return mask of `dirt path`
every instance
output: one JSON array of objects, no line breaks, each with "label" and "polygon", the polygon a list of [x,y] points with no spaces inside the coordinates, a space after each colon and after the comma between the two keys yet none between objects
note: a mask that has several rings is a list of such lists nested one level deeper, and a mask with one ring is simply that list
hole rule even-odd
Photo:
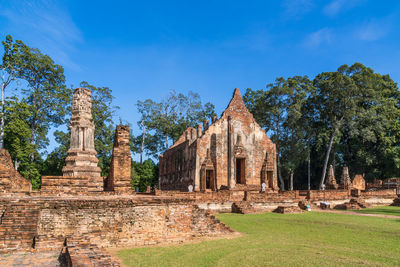
[{"label": "dirt path", "polygon": [[313,210],[314,212],[318,212],[335,213],[345,214],[354,215],[363,216],[376,217],[387,218],[400,219],[400,216],[390,215],[377,214],[373,214],[359,213],[350,211],[338,210]]}]

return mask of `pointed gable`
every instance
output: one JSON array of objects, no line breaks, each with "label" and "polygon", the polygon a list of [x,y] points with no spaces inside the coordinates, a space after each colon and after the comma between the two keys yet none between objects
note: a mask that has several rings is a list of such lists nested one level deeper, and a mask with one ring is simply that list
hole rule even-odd
[{"label": "pointed gable", "polygon": [[246,107],[241,95],[240,90],[237,88],[235,88],[232,99],[230,101],[227,107],[223,113],[222,116],[226,115],[227,116],[233,114],[231,113],[236,113],[245,114],[249,116],[253,119],[253,116]]}]

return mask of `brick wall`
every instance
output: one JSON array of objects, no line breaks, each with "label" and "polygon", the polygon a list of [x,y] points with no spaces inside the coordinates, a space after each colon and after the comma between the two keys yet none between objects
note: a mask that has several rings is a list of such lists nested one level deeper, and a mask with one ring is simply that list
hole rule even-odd
[{"label": "brick wall", "polygon": [[392,198],[390,197],[396,198],[396,189],[382,189],[384,190],[369,191],[361,192],[361,196],[364,197],[387,197]]},{"label": "brick wall", "polygon": [[88,177],[77,177],[55,176],[42,176],[41,193],[45,195],[64,194],[82,194],[87,193],[88,185]]},{"label": "brick wall", "polygon": [[346,190],[310,190],[307,198],[313,201],[317,201],[334,200],[343,200],[347,199],[351,196],[350,191]]},{"label": "brick wall", "polygon": [[180,242],[203,236],[216,236],[230,233],[230,229],[202,210],[197,208],[190,200],[182,200],[178,201],[154,199],[139,200],[130,199],[98,200],[73,200],[52,202],[43,204],[40,215],[38,227],[38,245],[44,247],[41,242],[46,243],[47,239],[58,241],[57,246],[62,246],[62,237],[71,236],[83,236],[91,243],[101,247],[137,246],[172,243]]}]

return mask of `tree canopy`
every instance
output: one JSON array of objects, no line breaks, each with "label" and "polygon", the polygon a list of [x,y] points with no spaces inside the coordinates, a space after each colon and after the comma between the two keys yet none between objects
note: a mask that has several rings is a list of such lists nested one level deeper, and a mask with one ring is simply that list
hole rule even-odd
[{"label": "tree canopy", "polygon": [[[137,123],[143,131],[144,127],[147,131],[141,135],[135,137],[133,141],[135,145],[133,151],[137,153],[145,152],[149,156],[157,157],[159,153],[163,151],[177,140],[187,127],[197,125],[201,123],[206,119],[210,118],[215,114],[214,109],[214,105],[208,102],[203,105],[201,101],[200,96],[196,93],[189,91],[187,95],[171,91],[168,95],[159,102],[149,99],[137,102],[137,107],[138,111],[141,115],[141,120]],[[140,151],[142,141],[144,140],[143,151]],[[145,133],[145,138],[142,137]]]},{"label": "tree canopy", "polygon": [[[350,66],[344,65],[340,66],[337,71],[320,73],[312,81],[305,77],[278,78],[275,83],[267,85],[267,90],[255,90],[248,89],[244,97],[246,105],[253,114],[260,125],[270,134],[273,141],[277,144],[278,170],[281,188],[285,187],[284,180],[291,181],[295,170],[298,174],[298,187],[304,187],[305,183],[304,179],[307,167],[306,162],[308,158],[312,158],[312,166],[311,171],[314,183],[321,187],[325,180],[326,172],[328,164],[332,164],[335,168],[340,169],[345,166],[349,166],[351,172],[365,174],[368,180],[380,179],[398,175],[400,170],[399,131],[399,93],[397,85],[388,75],[382,75],[358,62]],[[281,173],[287,178],[282,178]]]}]

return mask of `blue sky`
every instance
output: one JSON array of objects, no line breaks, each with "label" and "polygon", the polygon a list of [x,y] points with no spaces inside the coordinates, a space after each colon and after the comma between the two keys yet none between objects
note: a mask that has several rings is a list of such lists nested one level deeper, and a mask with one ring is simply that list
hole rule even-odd
[{"label": "blue sky", "polygon": [[137,134],[136,122],[140,119],[135,103],[146,98],[159,99],[173,89],[184,93],[190,90],[198,92],[204,102],[209,101],[215,104],[217,113],[221,113],[228,103],[235,87],[239,88],[244,92],[245,88],[261,89],[278,77],[283,76],[306,75],[313,77],[320,72],[336,70],[340,65],[360,62],[381,73],[388,74],[396,81],[400,81],[400,1],[334,0],[330,1],[302,0],[270,1],[58,1],[21,1],[0,0],[0,26],[1,40],[7,33],[49,55],[59,64],[64,66],[68,85],[76,86],[84,80],[97,86],[109,86],[115,96],[115,104],[121,107],[116,117],[132,124]]}]

